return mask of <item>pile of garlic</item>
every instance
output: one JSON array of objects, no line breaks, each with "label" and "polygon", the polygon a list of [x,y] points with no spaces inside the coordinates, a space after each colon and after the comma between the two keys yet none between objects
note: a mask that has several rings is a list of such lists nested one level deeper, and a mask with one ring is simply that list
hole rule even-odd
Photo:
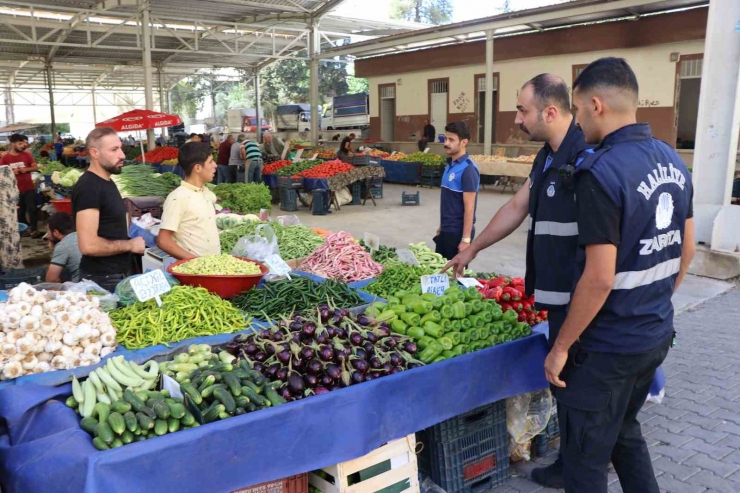
[{"label": "pile of garlic", "polygon": [[96,297],[74,292],[37,291],[30,284],[22,283],[10,291],[8,302],[0,304],[0,323],[2,327],[0,334],[0,380],[12,379],[23,375],[93,365],[116,349],[116,330],[111,324],[108,315],[99,308],[99,301]]}]

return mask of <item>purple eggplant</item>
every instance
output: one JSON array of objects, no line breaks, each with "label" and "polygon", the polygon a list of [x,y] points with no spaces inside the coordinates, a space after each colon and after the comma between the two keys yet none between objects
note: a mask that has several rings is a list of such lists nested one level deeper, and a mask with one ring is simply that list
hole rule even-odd
[{"label": "purple eggplant", "polygon": [[266,344],[264,350],[269,356],[271,356],[275,354],[275,346],[272,344]]},{"label": "purple eggplant", "polygon": [[254,359],[259,362],[263,362],[267,360],[268,358],[268,354],[262,351],[258,351],[254,356]]},{"label": "purple eggplant", "polygon": [[272,334],[269,330],[265,329],[261,331],[260,332],[260,338],[263,339],[268,340],[266,339],[271,339],[272,335]]},{"label": "purple eggplant", "polygon": [[282,367],[276,372],[275,377],[279,380],[284,382],[287,380],[289,371],[287,367]]},{"label": "purple eggplant", "polygon": [[334,364],[330,364],[325,367],[325,371],[326,375],[336,381],[340,379],[342,374],[342,371],[340,367]]},{"label": "purple eggplant", "polygon": [[301,344],[302,342],[301,334],[300,332],[296,332],[291,335],[291,342],[298,344]]},{"label": "purple eggplant", "polygon": [[251,343],[246,345],[243,348],[244,352],[248,355],[254,355],[258,350],[257,344]]},{"label": "purple eggplant", "polygon": [[408,369],[412,369],[417,368],[422,366],[421,364],[415,363],[409,363],[407,366]]},{"label": "purple eggplant", "polygon": [[369,363],[362,359],[355,359],[351,361],[351,366],[356,370],[363,374],[367,373],[370,368]]},{"label": "purple eggplant", "polygon": [[292,333],[293,332],[297,332],[302,330],[302,324],[294,321],[295,322],[290,323],[289,327]]},{"label": "purple eggplant", "polygon": [[330,392],[330,390],[328,388],[320,386],[319,386],[314,389],[315,396],[316,395],[320,395],[325,394]]},{"label": "purple eggplant", "polygon": [[305,389],[305,385],[302,377],[297,372],[293,372],[288,378],[288,387],[292,395],[297,395],[302,394]]},{"label": "purple eggplant", "polygon": [[393,367],[390,363],[387,362],[382,365],[382,368],[385,373],[390,373]]},{"label": "purple eggplant", "polygon": [[349,337],[349,339],[352,345],[357,346],[361,346],[363,343],[363,338],[361,334],[357,332],[353,332]]},{"label": "purple eggplant", "polygon": [[376,373],[366,373],[364,376],[365,381],[371,381],[379,377],[380,375]]},{"label": "purple eggplant", "polygon": [[369,361],[370,367],[373,369],[379,369],[383,366],[381,361],[376,357],[372,357]]},{"label": "purple eggplant", "polygon": [[320,348],[319,353],[319,357],[321,360],[326,362],[333,361],[334,357],[334,353],[333,349],[329,346],[325,345]]},{"label": "purple eggplant", "polygon": [[390,354],[390,361],[392,366],[395,367],[400,367],[403,362],[403,358],[398,354],[394,352]]},{"label": "purple eggplant", "polygon": [[306,366],[306,371],[310,374],[314,375],[318,375],[323,369],[323,365],[322,364],[319,360],[315,359],[312,359]]},{"label": "purple eggplant", "polygon": [[319,313],[322,323],[326,323],[330,317],[330,312],[328,307],[327,306],[323,306],[319,308]]},{"label": "purple eggplant", "polygon": [[412,342],[407,342],[403,345],[403,349],[407,352],[412,355],[417,353],[416,352],[418,351],[418,347],[416,343]]},{"label": "purple eggplant", "polygon": [[370,331],[369,330],[365,336],[365,340],[373,344],[378,341],[378,336],[374,333]]},{"label": "purple eggplant", "polygon": [[381,337],[386,337],[391,336],[391,330],[386,326],[380,326],[375,328],[375,333]]},{"label": "purple eggplant", "polygon": [[344,316],[343,318],[340,314],[336,314],[336,312],[330,319],[331,323],[335,325],[339,325],[343,320]]},{"label": "purple eggplant", "polygon": [[324,375],[320,380],[321,385],[322,385],[328,388],[334,384],[334,379],[327,375]]},{"label": "purple eggplant", "polygon": [[392,369],[390,373],[392,374],[396,374],[401,372],[405,370],[401,367],[396,367]]},{"label": "purple eggplant", "polygon": [[347,330],[341,327],[338,327],[336,331],[336,338],[337,338],[341,340],[345,340],[349,337],[348,336]]},{"label": "purple eggplant", "polygon": [[278,363],[274,363],[266,368],[265,372],[267,376],[273,379],[275,378],[278,371],[281,367],[282,366]]},{"label": "purple eggplant", "polygon": [[365,380],[364,374],[359,371],[354,371],[351,376],[351,378],[352,384],[356,384],[364,382]]},{"label": "purple eggplant", "polygon": [[397,342],[394,338],[388,337],[387,337],[382,340],[383,345],[387,348],[390,349],[396,348]]},{"label": "purple eggplant", "polygon": [[292,365],[292,369],[301,373],[305,370],[305,366],[306,364],[305,360],[299,359],[301,358],[295,358],[295,356],[292,360],[291,365]]},{"label": "purple eggplant", "polygon": [[355,356],[356,356],[361,359],[366,360],[367,360],[368,356],[367,352],[363,348],[359,347],[361,348],[355,348],[354,351]]},{"label": "purple eggplant", "polygon": [[271,335],[271,340],[275,342],[279,342],[282,341],[284,336],[283,335],[280,330],[276,332]]},{"label": "purple eggplant", "polygon": [[340,362],[347,360],[349,352],[345,349],[341,349],[334,352],[336,360]]},{"label": "purple eggplant", "polygon": [[291,401],[294,399],[292,394],[289,388],[286,386],[281,389],[279,393],[285,399],[289,401]]},{"label": "purple eggplant", "polygon": [[304,375],[303,379],[306,386],[306,387],[311,388],[315,388],[319,383],[319,379],[314,375],[306,374],[308,375]]},{"label": "purple eggplant", "polygon": [[368,354],[374,354],[375,352],[375,346],[370,342],[366,342],[363,346],[363,347]]},{"label": "purple eggplant", "polygon": [[252,366],[253,369],[258,372],[263,373],[265,366],[261,363],[257,362],[259,363],[254,363]]},{"label": "purple eggplant", "polygon": [[315,335],[314,339],[316,343],[321,344],[326,344],[330,339],[329,334],[325,331],[320,331]]},{"label": "purple eggplant", "polygon": [[287,365],[290,361],[291,358],[291,354],[288,350],[284,350],[278,353],[277,352],[277,357],[280,362]]},{"label": "purple eggplant", "polygon": [[359,325],[364,327],[370,325],[370,320],[367,316],[363,315],[360,315],[357,319],[358,326]]},{"label": "purple eggplant", "polygon": [[308,322],[303,325],[302,330],[303,335],[305,336],[312,337],[316,330],[316,325],[312,322]]},{"label": "purple eggplant", "polygon": [[314,349],[310,348],[312,347],[305,346],[301,349],[301,358],[308,361],[308,360],[312,360],[315,356],[316,355]]},{"label": "purple eggplant", "polygon": [[327,332],[330,339],[333,339],[335,336],[336,338],[337,331],[337,327],[335,327],[330,325],[326,327]]}]

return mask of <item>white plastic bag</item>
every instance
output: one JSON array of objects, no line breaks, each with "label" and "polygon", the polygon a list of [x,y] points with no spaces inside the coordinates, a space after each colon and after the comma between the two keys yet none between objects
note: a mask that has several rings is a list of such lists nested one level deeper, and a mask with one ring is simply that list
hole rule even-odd
[{"label": "white plastic bag", "polygon": [[[271,255],[279,253],[277,238],[273,229],[268,224],[261,224],[256,229],[254,235],[247,236],[239,239],[231,253],[233,256],[244,257],[261,262]],[[264,235],[260,233],[264,230]]]},{"label": "white plastic bag", "polygon": [[92,291],[106,294],[94,295],[100,300],[100,308],[105,312],[109,312],[115,309],[119,300],[118,296],[108,291],[91,281],[82,279],[79,283],[65,282],[62,286],[62,290],[67,291],[85,293]]},{"label": "white plastic bag", "polygon": [[297,225],[301,224],[300,219],[295,215],[283,215],[276,218],[277,223],[282,226]]},{"label": "white plastic bag", "polygon": [[510,438],[510,456],[513,461],[521,460],[530,461],[530,443],[534,437],[545,430],[552,414],[556,412],[550,390],[547,389],[526,394],[521,394],[507,399],[507,428]]}]

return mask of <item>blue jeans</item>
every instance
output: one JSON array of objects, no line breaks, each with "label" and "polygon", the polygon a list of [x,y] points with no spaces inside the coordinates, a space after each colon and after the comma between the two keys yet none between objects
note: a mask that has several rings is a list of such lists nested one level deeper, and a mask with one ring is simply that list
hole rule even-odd
[{"label": "blue jeans", "polygon": [[246,178],[247,183],[262,183],[262,179],[263,163],[262,159],[255,159],[249,162]]},{"label": "blue jeans", "polygon": [[227,165],[218,165],[217,174],[217,184],[228,183],[232,183],[233,181],[231,178],[231,166]]}]

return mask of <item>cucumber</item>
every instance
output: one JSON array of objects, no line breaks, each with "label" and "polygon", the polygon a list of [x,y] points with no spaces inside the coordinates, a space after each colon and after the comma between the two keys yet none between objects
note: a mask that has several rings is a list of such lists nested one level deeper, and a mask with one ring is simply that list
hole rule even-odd
[{"label": "cucumber", "polygon": [[239,361],[238,367],[243,370],[248,372],[253,369],[252,368],[250,364],[244,359],[243,359]]},{"label": "cucumber", "polygon": [[92,412],[96,402],[96,394],[94,385],[90,381],[86,380],[82,384],[82,389],[84,396],[83,406],[81,414],[84,418],[92,415]]},{"label": "cucumber", "polygon": [[114,439],[114,434],[112,429],[110,425],[106,422],[98,423],[96,430],[97,437],[104,441],[107,444],[111,444]]},{"label": "cucumber", "polygon": [[240,379],[248,379],[249,375],[247,371],[241,368],[234,368],[231,373],[235,376]]},{"label": "cucumber", "polygon": [[213,393],[214,397],[220,401],[224,406],[227,413],[233,413],[236,407],[235,401],[230,392],[226,389],[217,388]]},{"label": "cucumber", "polygon": [[247,412],[244,408],[240,407],[237,407],[234,413],[235,416],[239,416],[247,413]]},{"label": "cucumber", "polygon": [[124,444],[129,444],[133,442],[134,441],[134,437],[133,433],[127,430],[121,435],[120,439],[123,443]]},{"label": "cucumber", "polygon": [[134,442],[140,442],[146,440],[147,437],[144,435],[136,435],[138,436],[134,436]]},{"label": "cucumber", "polygon": [[203,371],[202,375],[203,379],[207,378],[208,376],[212,376],[215,378],[216,382],[221,382],[223,377],[222,378],[222,373],[209,370],[205,370],[207,371]]},{"label": "cucumber", "polygon": [[145,407],[145,403],[130,389],[128,388],[124,391],[123,396],[124,400],[130,404],[131,404],[132,408],[135,412],[138,412]]},{"label": "cucumber", "polygon": [[224,411],[219,413],[219,419],[224,420],[222,419],[226,419],[232,416],[227,412]]},{"label": "cucumber", "polygon": [[252,381],[259,386],[263,386],[265,384],[266,380],[266,379],[262,374],[255,370],[250,369],[248,372],[250,380]]},{"label": "cucumber", "polygon": [[192,384],[188,383],[189,384],[181,384],[181,389],[184,393],[186,395],[192,400],[194,404],[198,405],[202,403],[202,396]]},{"label": "cucumber", "polygon": [[252,402],[249,402],[246,409],[249,412],[253,412],[257,410],[258,409],[256,405]]},{"label": "cucumber", "polygon": [[183,416],[181,420],[181,424],[184,426],[192,426],[195,422],[196,424],[195,417],[188,411],[187,410],[184,416]]},{"label": "cucumber", "polygon": [[140,412],[146,415],[151,419],[156,419],[156,414],[153,409],[150,408],[145,406],[146,407],[142,408]]},{"label": "cucumber", "polygon": [[144,404],[149,399],[148,392],[144,390],[140,390],[135,392],[135,394]]},{"label": "cucumber", "polygon": [[203,419],[204,423],[208,423],[213,422],[218,420],[221,412],[225,412],[225,406],[222,404],[216,404],[210,408],[207,412],[203,414]]},{"label": "cucumber", "polygon": [[278,395],[276,391],[270,386],[265,386],[263,390],[264,395],[270,402],[272,406],[276,406],[287,403],[285,399]]},{"label": "cucumber", "polygon": [[139,428],[138,422],[136,416],[133,412],[129,411],[124,414],[124,420],[126,424],[127,429],[132,432],[136,432]]},{"label": "cucumber", "polygon": [[154,429],[154,433],[158,436],[162,436],[168,433],[168,424],[166,420],[160,419],[156,419],[155,422]]},{"label": "cucumber", "polygon": [[92,417],[97,417],[99,422],[103,423],[107,421],[110,414],[110,407],[108,404],[101,402],[97,402],[93,408]]},{"label": "cucumber", "polygon": [[234,397],[240,396],[242,391],[241,388],[241,384],[240,380],[237,376],[232,373],[227,373],[222,374],[223,381],[228,387]]},{"label": "cucumber", "polygon": [[121,435],[126,429],[126,425],[123,417],[120,413],[116,412],[112,412],[108,417],[107,421],[114,433]]},{"label": "cucumber", "polygon": [[120,438],[116,437],[110,445],[111,449],[122,447],[124,444]]},{"label": "cucumber", "polygon": [[215,390],[220,389],[227,390],[227,388],[225,384],[214,384],[214,385],[207,387],[203,390],[201,391],[201,395],[204,399],[209,397],[213,394]]},{"label": "cucumber", "polygon": [[166,404],[169,408],[171,417],[176,419],[180,419],[184,417],[186,413],[186,410],[183,404],[172,401],[172,402],[167,401]]},{"label": "cucumber", "polygon": [[179,431],[180,427],[180,420],[175,418],[170,418],[167,420],[168,430],[171,434],[172,433]]},{"label": "cucumber", "polygon": [[220,372],[231,372],[233,369],[233,365],[229,363],[216,363],[208,365],[208,369],[209,371]]},{"label": "cucumber", "polygon": [[246,395],[242,395],[240,396],[239,396],[234,399],[236,404],[237,408],[246,408],[250,401],[250,400]]},{"label": "cucumber", "polygon": [[[252,390],[257,394],[260,394],[262,391],[262,387],[249,380],[242,380],[243,384],[243,387],[246,387]],[[242,388],[242,392],[244,392],[244,388]]]},{"label": "cucumber", "polygon": [[138,412],[136,415],[140,428],[144,431],[154,429],[154,420],[142,412]]},{"label": "cucumber", "polygon": [[132,410],[132,405],[128,402],[124,400],[117,400],[111,405],[110,410],[113,412],[117,412],[121,414],[124,414]]},{"label": "cucumber", "polygon": [[149,399],[153,399],[164,400],[168,395],[166,396],[162,393],[167,391],[163,390],[161,391],[148,391],[146,392],[149,398]]},{"label": "cucumber", "polygon": [[184,400],[181,398],[176,398],[178,397],[173,398],[169,398],[169,397],[165,399],[165,402],[169,404],[176,403],[183,404]]},{"label": "cucumber", "polygon": [[198,392],[202,393],[204,390],[210,386],[214,385],[216,381],[216,379],[214,375],[208,375],[208,376],[204,378],[203,382],[198,388]]},{"label": "cucumber", "polygon": [[80,425],[83,430],[94,436],[95,436],[96,431],[98,423],[98,420],[90,416],[84,418],[80,421]]},{"label": "cucumber", "polygon": [[101,437],[95,437],[92,442],[95,448],[100,451],[107,450],[111,449],[110,448],[107,443],[100,438]]},{"label": "cucumber", "polygon": [[249,401],[254,403],[255,405],[263,407],[268,407],[272,405],[272,404],[269,400],[253,391],[252,389],[245,386],[243,389],[245,396],[249,398]]},{"label": "cucumber", "polygon": [[171,414],[169,407],[164,400],[158,401],[160,400],[154,400],[154,405],[153,409],[155,412],[158,418],[165,420],[169,418]]},{"label": "cucumber", "polygon": [[79,408],[79,404],[78,401],[73,397],[75,396],[69,396],[65,401],[65,405],[70,408],[75,409]]}]

